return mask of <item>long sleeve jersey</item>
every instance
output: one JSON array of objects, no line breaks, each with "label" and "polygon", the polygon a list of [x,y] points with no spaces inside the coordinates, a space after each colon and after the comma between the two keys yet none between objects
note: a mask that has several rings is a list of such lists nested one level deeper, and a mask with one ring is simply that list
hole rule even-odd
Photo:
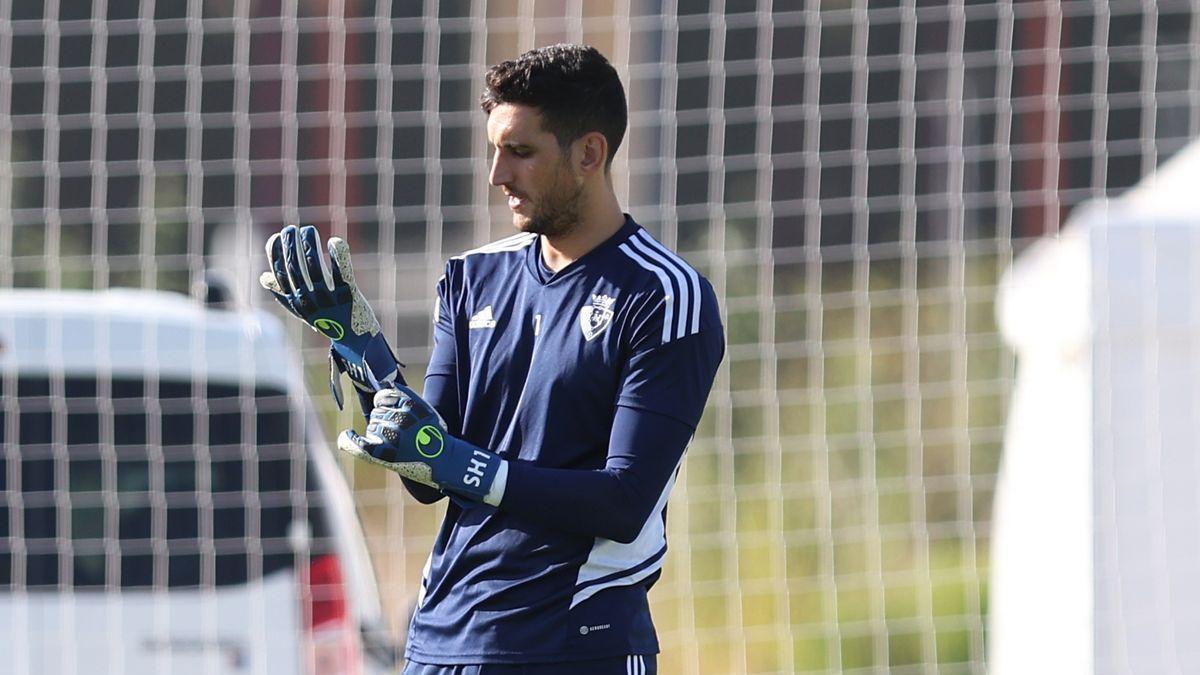
[{"label": "long sleeve jersey", "polygon": [[424,573],[419,601],[410,628],[406,656],[419,663],[450,664],[571,661],[659,651],[646,594],[660,573],[666,550],[666,504],[687,444],[699,420],[725,346],[715,295],[708,281],[628,217],[616,235],[555,274],[542,265],[539,236],[522,233],[452,258],[438,286],[434,349],[426,380],[425,395],[442,414],[453,433],[510,461],[507,484],[500,507],[450,505]]}]

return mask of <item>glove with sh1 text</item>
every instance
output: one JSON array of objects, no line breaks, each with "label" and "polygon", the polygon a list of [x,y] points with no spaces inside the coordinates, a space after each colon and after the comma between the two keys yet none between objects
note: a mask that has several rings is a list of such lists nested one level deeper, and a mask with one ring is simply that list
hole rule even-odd
[{"label": "glove with sh1 text", "polygon": [[338,447],[349,454],[393,471],[401,476],[477,502],[483,502],[497,486],[497,475],[504,462],[498,455],[450,435],[437,412],[408,387],[380,390],[374,397],[375,408],[370,415],[365,434],[360,435],[351,430],[344,430],[338,437]]},{"label": "glove with sh1 text", "polygon": [[391,349],[382,333],[379,321],[355,282],[348,244],[342,238],[332,237],[327,242],[330,266],[322,252],[316,228],[312,226],[297,227],[291,224],[269,238],[265,247],[270,270],[260,275],[260,282],[284,308],[330,340],[330,389],[340,410],[343,404],[339,373],[346,373],[359,391],[365,414],[370,409],[370,397],[377,391],[404,382]]}]

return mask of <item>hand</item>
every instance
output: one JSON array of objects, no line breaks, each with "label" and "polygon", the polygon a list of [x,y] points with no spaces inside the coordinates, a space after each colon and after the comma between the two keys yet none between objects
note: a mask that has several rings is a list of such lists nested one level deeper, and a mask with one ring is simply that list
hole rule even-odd
[{"label": "hand", "polygon": [[383,389],[376,394],[366,433],[360,436],[352,430],[343,430],[338,439],[338,447],[349,454],[393,471],[403,477],[478,501],[483,501],[490,491],[503,460],[499,456],[450,435],[437,412],[409,388],[402,386],[395,389]]},{"label": "hand", "polygon": [[331,340],[331,389],[340,409],[342,402],[336,372],[345,372],[360,390],[370,393],[396,382],[399,373],[396,361],[382,334],[380,325],[373,311],[355,282],[348,244],[334,236],[327,241],[331,267],[322,253],[315,226],[288,226],[268,239],[266,249],[270,270],[260,275],[260,282],[285,309]]}]

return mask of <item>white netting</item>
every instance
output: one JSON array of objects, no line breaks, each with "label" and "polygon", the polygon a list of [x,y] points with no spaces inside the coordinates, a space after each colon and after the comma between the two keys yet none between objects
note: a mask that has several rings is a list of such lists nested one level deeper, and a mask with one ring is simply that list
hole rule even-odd
[{"label": "white netting", "polygon": [[[670,559],[652,597],[663,646],[659,672],[984,672],[991,506],[1015,365],[997,330],[993,303],[1001,275],[1028,240],[1056,233],[1070,207],[1130,186],[1196,135],[1200,121],[1200,27],[1191,4],[1079,2],[963,3],[674,0],[401,2],[245,0],[96,3],[7,1],[0,13],[0,288],[103,289],[125,286],[186,292],[211,269],[225,272],[236,304],[276,310],[254,280],[263,268],[262,242],[284,223],[307,222],[351,242],[355,269],[412,381],[419,382],[429,354],[431,290],[447,256],[510,233],[507,212],[487,186],[484,118],[476,103],[486,65],[553,41],[586,41],[610,56],[628,86],[631,126],[614,171],[626,210],[702,270],[716,287],[728,331],[729,351],[670,507]],[[368,536],[393,630],[400,637],[441,512],[408,500],[393,476],[344,462]],[[357,411],[336,412],[324,390],[325,347],[315,334],[292,321],[289,337],[304,350],[309,385],[328,437],[356,422]],[[17,485],[20,428],[11,423],[4,430],[8,486]],[[8,517],[15,533],[21,505],[14,487]],[[25,405],[7,397],[2,411],[12,421]],[[16,387],[15,364],[6,363],[5,393]],[[26,577],[13,573],[7,587],[20,590]]]}]

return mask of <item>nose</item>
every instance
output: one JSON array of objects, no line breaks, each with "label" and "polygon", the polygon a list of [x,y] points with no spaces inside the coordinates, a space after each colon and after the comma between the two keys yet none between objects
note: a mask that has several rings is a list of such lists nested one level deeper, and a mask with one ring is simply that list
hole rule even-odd
[{"label": "nose", "polygon": [[489,183],[493,186],[500,186],[510,182],[511,176],[502,157],[503,153],[497,150],[493,154],[489,176]]}]

